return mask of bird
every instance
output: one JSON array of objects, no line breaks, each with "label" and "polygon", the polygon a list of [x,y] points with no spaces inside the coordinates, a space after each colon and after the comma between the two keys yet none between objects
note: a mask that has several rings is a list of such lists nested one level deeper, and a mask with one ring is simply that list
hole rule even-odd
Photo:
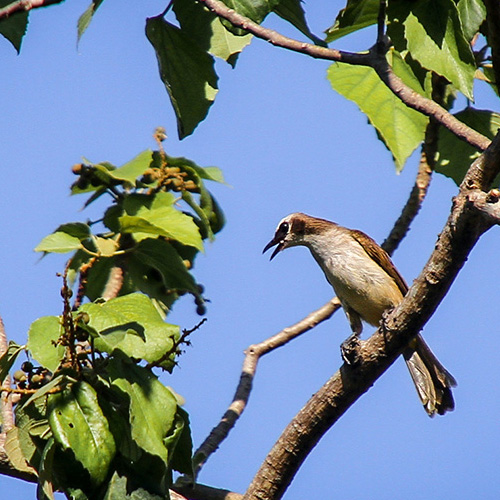
[{"label": "bird", "polygon": [[[287,248],[297,246],[307,247],[325,275],[340,301],[352,331],[352,338],[358,339],[363,329],[363,322],[378,327],[385,313],[399,304],[408,291],[408,286],[388,255],[371,237],[359,230],[346,228],[334,222],[300,213],[293,213],[280,220],[273,238],[264,248],[263,253],[274,247],[270,260]],[[420,399],[428,415],[432,417],[436,414],[442,415],[454,409],[455,405],[451,388],[457,385],[455,378],[450,374],[433,353],[419,333],[402,352],[403,356]]]}]

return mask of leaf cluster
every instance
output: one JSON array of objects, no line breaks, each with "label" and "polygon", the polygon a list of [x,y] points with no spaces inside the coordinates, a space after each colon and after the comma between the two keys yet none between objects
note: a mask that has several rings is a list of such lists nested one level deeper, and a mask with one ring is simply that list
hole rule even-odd
[{"label": "leaf cluster", "polygon": [[[455,114],[458,119],[467,118],[466,124],[473,124],[473,128],[491,139],[495,133],[494,123],[500,118],[495,112],[472,109],[469,102],[474,99],[473,88],[475,79],[485,81],[497,89],[491,78],[487,28],[485,23],[486,11],[482,0],[441,0],[433,1],[421,0],[417,2],[389,1],[387,9],[387,35],[393,45],[387,55],[391,67],[406,85],[423,97],[434,98],[435,85],[446,85],[445,95],[439,103],[449,111],[456,102],[457,92],[462,93],[468,99],[466,109]],[[409,156],[423,141],[428,118],[405,106],[385,85],[377,76],[372,68],[352,66],[335,62],[328,70],[328,78],[333,88],[345,97],[355,102],[376,129],[378,138],[382,140],[393,156],[397,169],[402,169]],[[440,130],[436,170],[450,177],[459,185],[473,157],[479,153],[445,130]],[[345,8],[341,10],[335,22],[327,31],[327,41],[331,42],[351,33],[377,23],[380,0],[349,1]],[[475,45],[485,44],[475,51]],[[465,155],[461,154],[464,148],[469,152]]]},{"label": "leaf cluster", "polygon": [[[104,196],[112,200],[99,222],[75,222],[63,224],[41,241],[35,250],[46,253],[73,253],[62,277],[63,311],[61,315],[41,317],[31,324],[26,347],[12,343],[0,359],[0,382],[4,381],[21,353],[26,351],[30,357],[13,376],[17,387],[13,391],[20,399],[15,408],[15,427],[8,431],[5,450],[14,468],[38,475],[38,499],[52,499],[56,490],[63,490],[68,497],[82,499],[136,498],[167,498],[173,470],[188,475],[192,474],[192,446],[188,415],[180,406],[180,398],[160,382],[153,369],[173,370],[182,344],[189,344],[187,337],[193,330],[180,333],[180,327],[165,322],[165,317],[176,299],[186,293],[193,294],[199,314],[205,314],[204,289],[190,273],[196,254],[203,250],[203,241],[213,239],[224,223],[223,214],[205,184],[207,180],[224,182],[219,168],[201,168],[189,159],[169,157],[162,148],[163,132],[159,129],[156,134],[160,150],[143,152],[119,168],[105,161],[97,164],[86,161],[73,167],[73,173],[78,176],[72,187],[72,194],[90,194],[85,206]],[[99,225],[103,232],[92,232]]]}]

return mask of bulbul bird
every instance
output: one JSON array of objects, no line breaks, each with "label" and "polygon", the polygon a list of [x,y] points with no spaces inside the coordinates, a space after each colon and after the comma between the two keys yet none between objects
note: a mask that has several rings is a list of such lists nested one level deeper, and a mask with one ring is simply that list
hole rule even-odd
[{"label": "bulbul bird", "polygon": [[[333,288],[341,303],[351,327],[354,336],[359,337],[363,329],[362,321],[378,327],[385,311],[399,304],[408,291],[408,286],[386,252],[371,238],[363,232],[346,228],[328,220],[312,217],[302,213],[293,213],[280,221],[273,238],[264,248],[263,253],[276,246],[271,256],[271,260],[284,249],[295,246],[304,246],[308,248]],[[442,415],[454,409],[454,401],[451,388],[457,385],[454,378],[439,361],[425,342],[421,335],[417,335],[402,353],[422,403],[429,416]]]}]

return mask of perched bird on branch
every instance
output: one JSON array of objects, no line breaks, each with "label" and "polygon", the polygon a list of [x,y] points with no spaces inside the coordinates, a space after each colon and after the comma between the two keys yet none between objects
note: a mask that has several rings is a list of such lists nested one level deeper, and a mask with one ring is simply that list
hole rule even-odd
[{"label": "perched bird on branch", "polygon": [[[393,308],[400,303],[408,290],[408,286],[392,262],[388,254],[371,238],[361,231],[349,229],[332,222],[300,213],[294,213],[281,220],[273,238],[264,248],[264,252],[275,246],[271,259],[284,249],[295,246],[304,246],[308,248],[334,290],[342,305],[351,327],[353,334],[343,345],[344,350],[351,340],[357,340],[363,329],[362,321],[378,327],[385,311]],[[421,335],[417,335],[402,353],[422,403],[429,416],[442,415],[454,409],[454,402],[451,388],[457,385],[455,379],[442,365],[425,342]],[[346,355],[343,359],[348,362]]]}]

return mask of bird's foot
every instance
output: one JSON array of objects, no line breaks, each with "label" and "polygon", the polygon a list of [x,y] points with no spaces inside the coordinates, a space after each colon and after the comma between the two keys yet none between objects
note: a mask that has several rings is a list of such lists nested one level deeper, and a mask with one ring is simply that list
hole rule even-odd
[{"label": "bird's foot", "polygon": [[349,337],[341,344],[340,348],[341,352],[341,356],[344,362],[349,365],[355,365],[360,358],[359,354],[359,350],[361,346],[361,341],[356,333],[354,333]]}]

